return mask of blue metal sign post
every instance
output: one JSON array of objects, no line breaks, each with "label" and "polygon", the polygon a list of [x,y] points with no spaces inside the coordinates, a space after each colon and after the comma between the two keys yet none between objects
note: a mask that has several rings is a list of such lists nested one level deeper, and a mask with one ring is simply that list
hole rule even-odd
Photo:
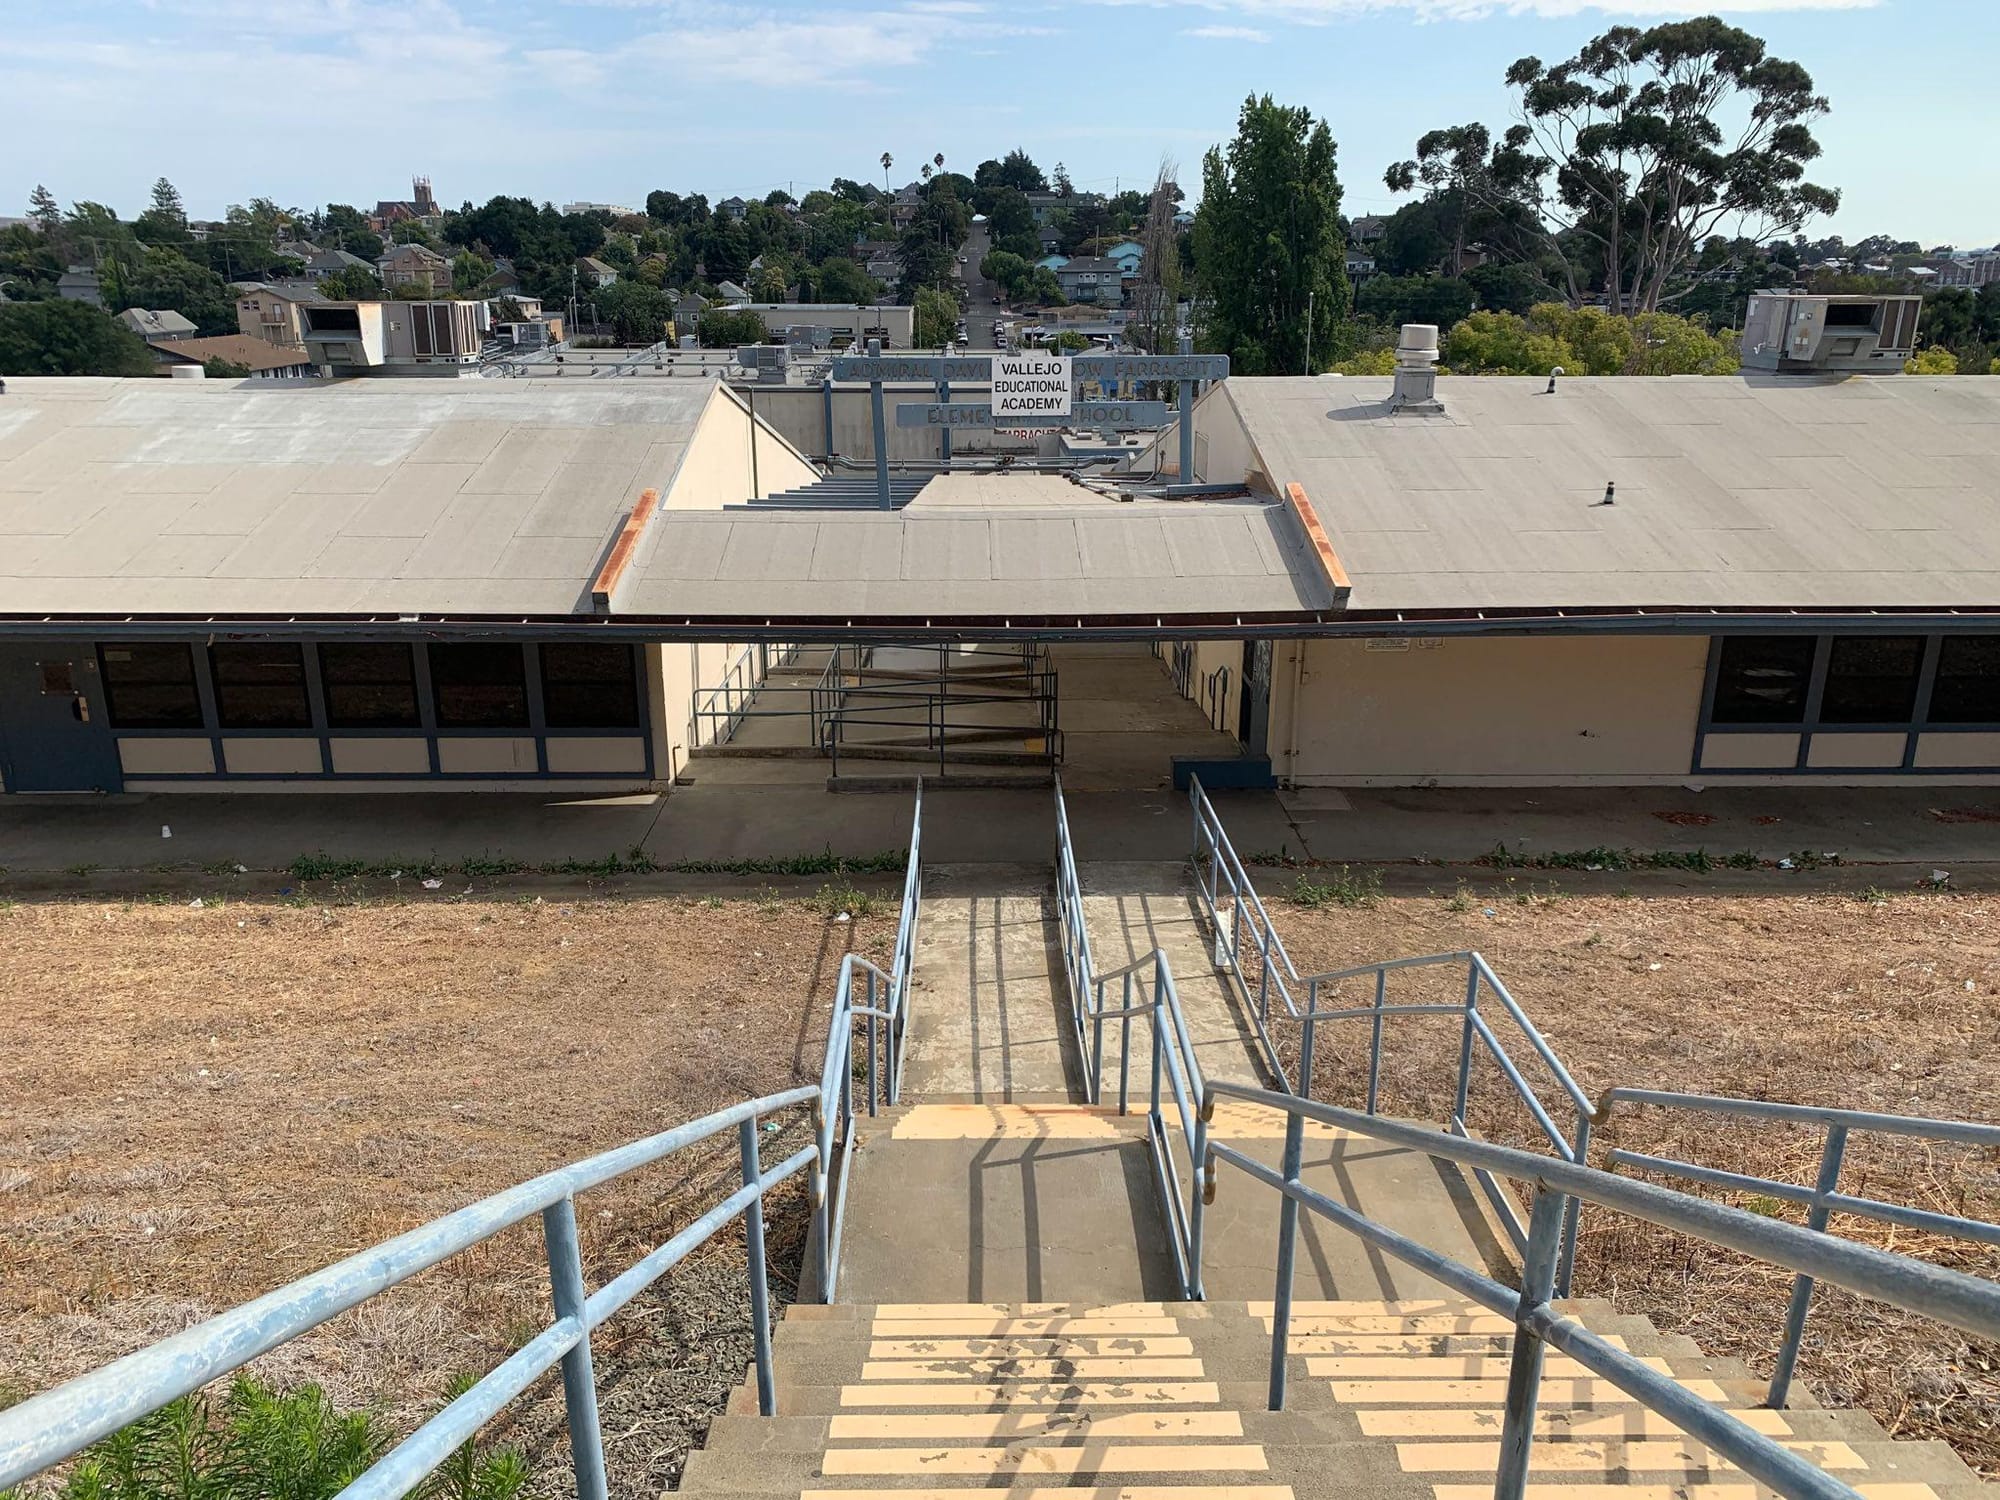
[{"label": "blue metal sign post", "polygon": [[[995,355],[885,355],[879,339],[869,339],[866,354],[837,356],[830,371],[834,380],[869,382],[875,447],[878,502],[883,509],[891,509],[884,382],[909,382],[931,386],[937,398],[934,402],[898,405],[895,426],[936,429],[940,435],[940,459],[949,464],[951,428],[1038,427],[1064,426],[1139,429],[1164,427],[1170,418],[1165,402],[1112,400],[1073,402],[1071,414],[1059,417],[1010,416],[995,421],[991,405],[949,401],[951,382],[992,384]],[[1178,355],[1077,355],[1071,362],[1072,381],[1093,380],[1112,393],[1140,380],[1176,381],[1181,483],[1194,483],[1193,408],[1201,382],[1225,379],[1230,371],[1227,355],[1194,355],[1191,338],[1183,337]]]}]

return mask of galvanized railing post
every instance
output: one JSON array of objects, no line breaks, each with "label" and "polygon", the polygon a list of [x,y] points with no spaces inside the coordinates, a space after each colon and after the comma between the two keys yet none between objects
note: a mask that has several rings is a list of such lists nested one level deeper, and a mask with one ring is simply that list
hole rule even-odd
[{"label": "galvanized railing post", "polygon": [[1373,1014],[1371,1025],[1370,1061],[1368,1078],[1366,1112],[1371,1116],[1377,1113],[1383,1029],[1383,1009],[1386,997],[1387,969],[1377,969]]},{"label": "galvanized railing post", "polygon": [[[1289,1324],[1291,1312],[1299,1203],[1288,1191],[1281,1197],[1276,1279],[1274,1292],[1273,1335],[1269,1384],[1269,1410],[1284,1410],[1289,1350]],[[1304,1116],[1295,1112],[1288,1114],[1281,1173],[1289,1186],[1297,1186],[1302,1162]]]},{"label": "galvanized railing post", "polygon": [[1465,999],[1465,1017],[1462,1031],[1454,1113],[1454,1117],[1461,1126],[1465,1126],[1469,1098],[1470,1074],[1475,1031],[1474,1018],[1477,1008],[1480,978],[1476,961],[1468,961],[1468,976]]},{"label": "galvanized railing post", "polygon": [[[1572,1293],[1573,1276],[1580,1232],[1581,1198],[1570,1196],[1563,1234],[1563,1244],[1556,1286],[1557,1297],[1568,1298]],[[1579,1109],[1577,1127],[1572,1145],[1573,1160],[1580,1165],[1588,1165],[1587,1156],[1591,1138],[1592,1123],[1590,1115]]]},{"label": "galvanized railing post", "polygon": [[1121,1002],[1121,1041],[1119,1111],[1121,1116],[1128,1113],[1129,1040],[1132,1017],[1132,995],[1134,974],[1128,970],[1123,979]]},{"label": "galvanized railing post", "polygon": [[1103,982],[1100,978],[1095,983],[1093,998],[1094,1003],[1092,1019],[1091,1056],[1087,1061],[1088,1092],[1088,1102],[1094,1105],[1101,1103],[1101,1075],[1103,1051],[1104,1011],[1104,993]]},{"label": "galvanized railing post", "polygon": [[868,1113],[873,1118],[877,1113],[877,1018],[873,1013],[876,1008],[876,978],[873,969],[865,970],[865,1007],[869,1012],[866,1018],[867,1096]]},{"label": "galvanized railing post", "polygon": [[1527,1481],[1543,1363],[1543,1339],[1531,1328],[1531,1316],[1545,1311],[1551,1298],[1559,1254],[1561,1230],[1566,1214],[1566,1195],[1537,1184],[1531,1209],[1528,1245],[1514,1335],[1496,1477],[1495,1500],[1521,1500]]},{"label": "galvanized railing post", "polygon": [[1301,1028],[1298,1091],[1302,1097],[1311,1098],[1317,1023],[1313,1013],[1316,1008],[1317,986],[1316,982],[1308,987],[1308,1009]]},{"label": "galvanized railing post", "polygon": [[575,1319],[581,1331],[577,1343],[561,1358],[567,1422],[578,1500],[607,1500],[608,1492],[587,1323],[587,1294],[582,1275],[580,1244],[573,1198],[566,1196],[542,1211],[542,1218],[555,1319]]},{"label": "galvanized railing post", "polygon": [[1194,1136],[1191,1144],[1192,1202],[1189,1223],[1189,1241],[1187,1261],[1189,1282],[1186,1293],[1189,1300],[1201,1301],[1206,1299],[1201,1270],[1206,1206],[1208,1202],[1207,1180],[1209,1172],[1207,1136],[1208,1128],[1206,1101],[1198,1097],[1194,1102]]},{"label": "galvanized railing post", "polygon": [[[774,1366],[773,1368],[762,1192],[745,1208],[745,1230],[760,1415],[776,1415]],[[742,1182],[746,1188],[761,1181],[761,1169],[757,1119],[753,1116],[739,1123]]]},{"label": "galvanized railing post", "polygon": [[[1784,1409],[1798,1358],[1814,1288],[1814,1278],[1802,1272],[1796,1276],[1786,1316],[1784,1335],[1765,1403],[1772,1409]],[[1827,1198],[1837,1191],[1848,1134],[1846,1125],[1834,1124],[1828,1126],[1814,1197],[1807,1213],[1806,1228],[1823,1232],[1831,1214]]]}]

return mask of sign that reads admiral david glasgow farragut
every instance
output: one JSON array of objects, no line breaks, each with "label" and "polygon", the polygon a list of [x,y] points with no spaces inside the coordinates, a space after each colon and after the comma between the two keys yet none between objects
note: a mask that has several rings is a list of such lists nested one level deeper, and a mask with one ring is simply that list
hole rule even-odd
[{"label": "sign that reads admiral david glasgow farragut", "polygon": [[996,356],[993,360],[992,407],[995,418],[1068,416],[1072,405],[1072,363],[1069,356],[1038,355]]}]

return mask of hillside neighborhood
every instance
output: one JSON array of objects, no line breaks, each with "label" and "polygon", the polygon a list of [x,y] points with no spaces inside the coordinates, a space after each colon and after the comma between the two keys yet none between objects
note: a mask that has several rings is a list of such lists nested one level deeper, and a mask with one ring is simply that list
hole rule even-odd
[{"label": "hillside neighborhood", "polygon": [[[13,16],[0,31],[1,163],[0,259],[0,1500],[1997,1500],[2000,1459],[2000,245],[1951,244],[1996,202],[1881,83],[1910,69],[1909,4],[1744,6],[1773,36],[1657,6],[1225,3],[1083,8],[1131,57],[1093,76],[1063,41],[1080,18],[955,0],[815,0],[768,13],[667,5],[201,4]],[[249,124],[188,132],[217,60],[282,85],[268,125],[340,122],[269,155]],[[1991,28],[1962,12],[1936,33],[1972,62]],[[123,113],[142,72],[155,129]]]}]

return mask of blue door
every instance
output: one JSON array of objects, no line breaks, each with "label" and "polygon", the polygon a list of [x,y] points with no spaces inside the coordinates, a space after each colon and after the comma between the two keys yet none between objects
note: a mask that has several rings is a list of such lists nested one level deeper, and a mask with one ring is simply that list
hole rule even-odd
[{"label": "blue door", "polygon": [[0,645],[0,776],[7,792],[118,791],[123,785],[94,648],[87,644],[50,642]]}]

